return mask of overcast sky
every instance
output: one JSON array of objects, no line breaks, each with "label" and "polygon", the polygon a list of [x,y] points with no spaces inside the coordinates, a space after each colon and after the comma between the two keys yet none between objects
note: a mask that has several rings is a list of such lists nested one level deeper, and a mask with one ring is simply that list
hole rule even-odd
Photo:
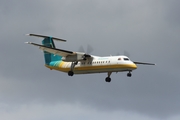
[{"label": "overcast sky", "polygon": [[[110,120],[180,120],[180,72],[179,68],[180,50],[180,1],[178,0],[89,0],[38,0],[34,1],[16,0],[0,0],[0,7],[0,65],[0,119],[3,120],[60,120]],[[145,66],[139,65],[137,70],[133,71],[131,78],[127,78],[125,73],[113,73],[111,77],[113,82],[107,84],[104,79],[108,75],[106,74],[76,75],[70,78],[67,74],[56,71],[51,71],[44,67],[44,62],[43,53],[35,47],[23,43],[28,41],[41,43],[41,39],[32,37],[24,36],[28,33],[33,33],[53,36],[66,39],[67,43],[56,43],[58,48],[75,51],[82,45],[85,49],[89,43],[94,48],[93,55],[102,56],[116,55],[118,53],[122,54],[127,50],[130,54],[130,59],[134,61],[139,61],[156,63],[156,66]]]}]

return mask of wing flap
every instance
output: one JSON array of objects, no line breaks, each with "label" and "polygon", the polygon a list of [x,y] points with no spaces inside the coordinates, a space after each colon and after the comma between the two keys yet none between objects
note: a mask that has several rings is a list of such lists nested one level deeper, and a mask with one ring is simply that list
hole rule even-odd
[{"label": "wing flap", "polygon": [[28,44],[35,45],[33,46],[38,46],[39,48],[40,49],[47,52],[57,55],[59,55],[65,57],[69,55],[76,55],[76,53],[74,52],[65,50],[53,48],[48,47],[34,43],[30,42],[25,42]]}]

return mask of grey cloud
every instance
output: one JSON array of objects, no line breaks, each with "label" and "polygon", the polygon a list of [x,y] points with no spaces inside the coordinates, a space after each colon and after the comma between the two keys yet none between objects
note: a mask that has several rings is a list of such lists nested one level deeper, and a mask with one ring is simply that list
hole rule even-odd
[{"label": "grey cloud", "polygon": [[[180,106],[179,102],[180,98],[178,94],[179,90],[179,68],[178,61],[180,57],[178,52],[179,50],[179,37],[178,7],[178,1],[165,2],[163,1],[142,1],[140,0],[136,2],[132,1],[113,1],[110,3],[107,1],[57,1],[20,1],[9,2],[5,1],[0,5],[1,23],[1,42],[0,46],[1,56],[0,70],[2,78],[1,81],[1,97],[2,102],[13,105],[16,104],[28,104],[34,101],[40,101],[44,104],[54,104],[59,102],[66,103],[74,103],[78,102],[84,105],[88,105],[100,111],[113,111],[120,110],[131,111],[159,118],[167,118],[171,116],[179,114],[180,110]],[[127,78],[125,73],[112,74],[112,83],[108,84],[104,82],[105,74],[84,75],[69,77],[65,74],[60,72],[47,70],[44,66],[43,54],[35,47],[24,44],[24,42],[29,41],[40,43],[40,39],[31,37],[25,36],[26,33],[34,33],[45,34],[63,38],[69,41],[66,43],[57,43],[58,47],[71,50],[77,50],[80,45],[86,46],[89,42],[95,48],[94,55],[114,55],[118,52],[123,53],[124,49],[130,51],[132,60],[150,62],[155,62],[158,66],[139,66],[139,69],[133,72],[133,76],[131,79]]]}]

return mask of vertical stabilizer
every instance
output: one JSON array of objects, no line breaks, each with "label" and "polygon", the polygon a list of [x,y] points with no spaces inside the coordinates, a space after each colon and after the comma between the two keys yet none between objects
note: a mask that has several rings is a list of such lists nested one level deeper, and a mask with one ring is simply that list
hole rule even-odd
[{"label": "vertical stabilizer", "polygon": [[[49,65],[51,63],[49,62],[57,61],[61,60],[62,56],[56,55],[53,54],[45,51],[44,52],[45,64]],[[46,37],[42,42],[43,45],[47,47],[54,48],[55,48],[55,45],[53,40],[52,37]]]}]

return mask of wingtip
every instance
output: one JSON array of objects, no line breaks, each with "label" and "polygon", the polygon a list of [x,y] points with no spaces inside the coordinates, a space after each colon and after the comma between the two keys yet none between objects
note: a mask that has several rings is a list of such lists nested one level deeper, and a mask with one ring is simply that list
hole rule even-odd
[{"label": "wingtip", "polygon": [[24,42],[27,44],[31,44],[31,42]]}]

